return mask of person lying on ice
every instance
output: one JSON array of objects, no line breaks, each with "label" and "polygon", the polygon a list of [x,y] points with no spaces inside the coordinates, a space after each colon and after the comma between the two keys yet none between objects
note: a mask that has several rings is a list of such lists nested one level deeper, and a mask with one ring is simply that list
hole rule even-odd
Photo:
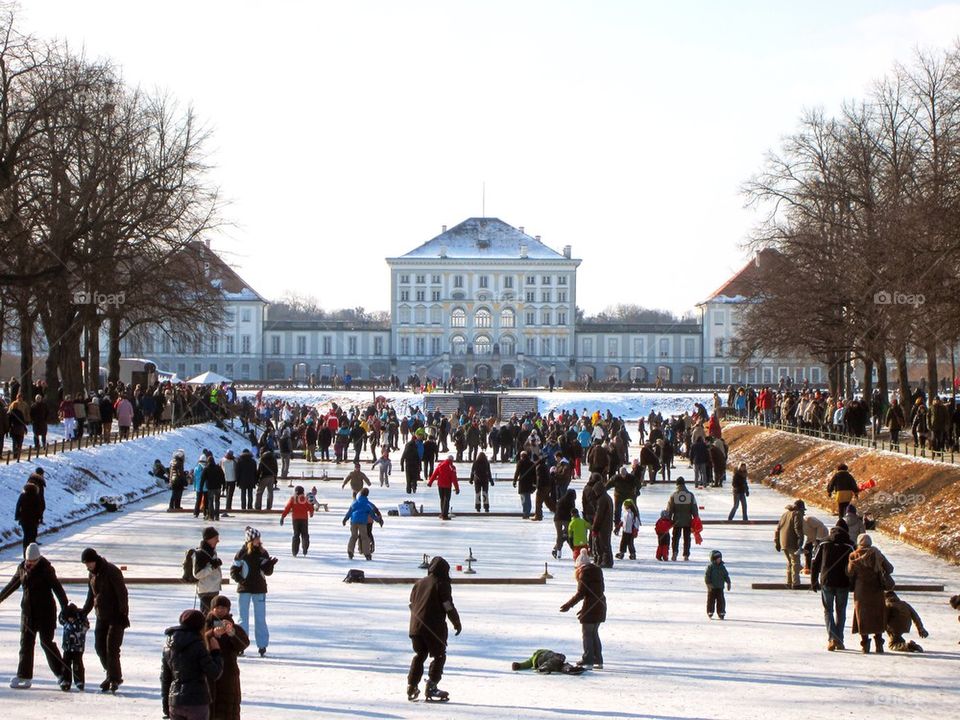
[{"label": "person lying on ice", "polygon": [[546,649],[537,649],[529,659],[521,662],[513,662],[511,668],[514,671],[533,669],[537,672],[549,674],[556,672],[566,674],[579,675],[586,669],[582,666],[575,666],[566,662],[566,655]]}]

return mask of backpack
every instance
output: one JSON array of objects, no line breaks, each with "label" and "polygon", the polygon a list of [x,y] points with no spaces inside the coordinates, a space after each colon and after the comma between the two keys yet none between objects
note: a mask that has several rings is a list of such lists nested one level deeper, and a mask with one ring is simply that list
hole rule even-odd
[{"label": "backpack", "polygon": [[194,573],[194,561],[196,552],[196,548],[186,550],[182,566],[182,581],[185,583],[196,583],[197,579]]},{"label": "backpack", "polygon": [[363,570],[355,569],[350,569],[347,574],[343,581],[343,582],[348,583],[361,583],[365,582],[365,574]]}]

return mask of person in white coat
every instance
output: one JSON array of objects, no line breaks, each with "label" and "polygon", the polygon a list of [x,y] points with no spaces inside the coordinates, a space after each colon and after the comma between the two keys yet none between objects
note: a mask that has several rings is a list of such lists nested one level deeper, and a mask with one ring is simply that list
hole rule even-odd
[{"label": "person in white coat", "polygon": [[232,450],[228,450],[222,459],[220,465],[224,475],[225,481],[226,500],[225,511],[220,515],[225,516],[232,511],[232,502],[237,483],[236,460]]},{"label": "person in white coat", "polygon": [[200,600],[200,610],[205,615],[209,612],[213,599],[220,594],[223,579],[222,568],[222,560],[217,556],[216,547],[220,540],[218,531],[211,526],[204,529],[200,546],[193,553],[193,574],[197,581],[197,595]]}]

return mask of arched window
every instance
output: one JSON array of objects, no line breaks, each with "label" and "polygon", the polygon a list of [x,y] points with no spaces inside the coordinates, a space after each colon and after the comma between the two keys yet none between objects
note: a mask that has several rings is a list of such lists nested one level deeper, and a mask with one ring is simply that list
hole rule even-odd
[{"label": "arched window", "polygon": [[399,323],[404,324],[409,324],[411,321],[411,311],[409,307],[405,306],[401,306],[399,309]]},{"label": "arched window", "polygon": [[451,347],[453,355],[466,355],[466,339],[461,335],[456,335],[451,338]]},{"label": "arched window", "polygon": [[426,323],[426,306],[419,305],[414,308],[414,317],[415,323],[421,325]]},{"label": "arched window", "polygon": [[516,351],[516,342],[514,336],[506,335],[501,337],[499,342],[500,348],[500,352],[502,356],[513,356]]},{"label": "arched window", "polygon": [[466,327],[466,312],[461,308],[455,308],[451,314],[451,327]]},{"label": "arched window", "polygon": [[475,315],[475,326],[478,328],[490,328],[492,324],[492,317],[490,312],[485,308],[479,308]]},{"label": "arched window", "polygon": [[510,308],[504,308],[501,312],[500,324],[502,328],[515,328],[516,319],[514,310]]},{"label": "arched window", "polygon": [[492,342],[489,336],[485,335],[477,335],[474,340],[474,354],[479,355],[489,355],[492,351]]}]

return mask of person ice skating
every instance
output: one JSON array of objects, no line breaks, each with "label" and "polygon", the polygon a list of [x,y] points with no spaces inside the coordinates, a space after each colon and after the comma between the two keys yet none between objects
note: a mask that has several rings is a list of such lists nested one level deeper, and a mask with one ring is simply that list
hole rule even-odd
[{"label": "person ice skating", "polygon": [[802,572],[807,575],[811,574],[812,562],[812,558],[817,546],[826,540],[829,532],[824,523],[817,518],[810,515],[805,515],[803,520],[804,538],[804,544],[802,549],[804,562],[804,568]]},{"label": "person ice skating", "polygon": [[857,538],[866,532],[865,522],[858,512],[856,507],[850,503],[846,508],[845,512],[842,517],[847,529],[848,534],[851,539]]},{"label": "person ice skating", "polygon": [[684,478],[680,475],[676,482],[676,491],[671,495],[666,508],[673,525],[672,540],[672,550],[671,561],[677,561],[681,534],[683,537],[683,557],[685,561],[689,560],[691,536],[691,529],[693,518],[699,518],[699,511],[695,495],[687,489]]},{"label": "person ice skating", "polygon": [[236,464],[237,486],[240,492],[241,510],[250,510],[254,509],[254,490],[257,486],[258,482],[257,478],[258,466],[253,454],[249,448],[244,448],[241,452]]},{"label": "person ice skating", "polygon": [[490,508],[489,499],[489,487],[494,486],[494,481],[491,470],[489,461],[485,452],[481,450],[472,464],[469,482],[474,486],[475,494],[475,511],[480,513],[482,505],[484,512],[489,512]]},{"label": "person ice skating", "polygon": [[274,491],[276,486],[278,469],[276,456],[266,445],[261,451],[257,465],[257,485],[255,505],[255,509],[260,510],[262,506],[262,499],[265,492],[267,495],[267,511],[272,509]]},{"label": "person ice skating", "polygon": [[292,515],[293,532],[292,543],[292,555],[296,557],[302,545],[303,556],[306,556],[310,545],[308,519],[314,515],[314,508],[307,498],[303,486],[297,485],[294,491],[294,495],[288,499],[280,518],[280,525],[282,526],[287,515]]},{"label": "person ice skating", "polygon": [[451,490],[457,494],[460,492],[453,455],[449,455],[435,468],[428,481],[428,487],[432,486],[435,481],[437,484],[440,502],[440,520],[450,520],[449,513],[451,497]]},{"label": "person ice skating", "polygon": [[215,682],[208,684],[211,696],[209,711],[210,720],[241,720],[241,690],[238,657],[250,645],[250,640],[243,628],[235,623],[230,613],[231,603],[228,597],[220,595],[213,600],[211,609],[206,617],[205,627],[208,632],[222,626],[226,629],[219,638],[219,642],[223,664],[223,672]]},{"label": "person ice skating", "polygon": [[857,540],[857,548],[849,556],[847,571],[854,588],[854,614],[852,632],[861,636],[862,653],[870,653],[871,636],[874,636],[876,653],[883,653],[883,639],[882,634],[886,628],[886,610],[883,583],[883,574],[889,575],[894,571],[893,566],[872,543],[872,538],[866,534],[861,534]]},{"label": "person ice skating", "polygon": [[583,655],[580,665],[586,669],[603,669],[602,645],[599,635],[599,625],[606,620],[606,601],[604,591],[603,570],[593,563],[589,553],[580,553],[575,562],[575,574],[577,581],[577,590],[574,596],[560,607],[560,612],[566,612],[577,603],[582,602],[578,615],[581,625],[583,648]]},{"label": "person ice skating", "polygon": [[824,611],[824,621],[828,636],[827,651],[844,650],[844,631],[850,584],[847,568],[849,557],[854,548],[845,529],[838,526],[830,530],[827,540],[819,544],[814,553],[811,566],[811,590],[820,592]]},{"label": "person ice skating", "polygon": [[27,482],[23,487],[15,506],[14,520],[20,524],[22,533],[22,545],[24,550],[37,540],[39,524],[41,523],[44,510],[42,504],[38,488],[35,484]]},{"label": "person ice skating", "polygon": [[908,642],[903,636],[910,632],[911,625],[915,625],[918,635],[922,638],[927,638],[929,634],[924,627],[922,621],[914,608],[908,603],[900,599],[894,591],[889,590],[884,593],[886,612],[886,631],[888,639],[888,646],[890,650],[905,652],[923,652],[923,648],[912,640]]},{"label": "person ice skating", "polygon": [[575,562],[578,559],[579,555],[585,551],[589,554],[589,546],[590,542],[589,535],[591,528],[591,524],[582,517],[577,509],[573,508],[571,512],[571,519],[567,527],[567,536],[573,552],[573,558]]},{"label": "person ice skating", "polygon": [[38,637],[49,667],[63,690],[69,690],[69,684],[64,675],[64,662],[54,638],[57,618],[57,602],[62,610],[68,606],[68,599],[52,565],[41,553],[40,546],[33,542],[26,548],[24,559],[17,567],[12,577],[0,593],[1,603],[18,589],[22,589],[19,662],[17,674],[9,683],[12,689],[25,689],[31,686],[33,676],[35,644]]},{"label": "person ice skating", "polygon": [[216,682],[224,669],[218,639],[227,632],[226,626],[219,626],[205,634],[205,616],[197,610],[185,610],[180,616],[178,625],[167,629],[161,664],[161,690],[163,717],[175,720],[206,720],[209,716],[211,698],[208,685]]},{"label": "person ice skating", "polygon": [[101,692],[115,692],[123,682],[121,662],[121,651],[125,629],[130,626],[127,588],[122,574],[118,567],[101,556],[92,548],[86,548],[80,556],[89,573],[89,590],[82,612],[87,617],[92,609],[96,611],[96,622],[94,631],[95,649],[107,677],[100,685]]},{"label": "person ice skating", "polygon": [[420,693],[419,683],[423,676],[424,664],[428,655],[433,658],[430,664],[424,698],[429,701],[446,701],[449,697],[448,693],[438,688],[446,660],[446,651],[448,636],[447,619],[451,623],[457,636],[462,632],[461,620],[452,598],[452,591],[449,574],[450,566],[444,558],[437,556],[431,560],[426,576],[415,583],[411,591],[409,603],[411,614],[408,632],[414,652],[407,679],[407,700],[416,700]]},{"label": "person ice skating", "polygon": [[658,543],[655,557],[659,561],[668,561],[670,557],[670,533],[673,527],[673,523],[670,514],[669,510],[662,510],[654,528]]},{"label": "person ice skating", "polygon": [[621,519],[617,522],[616,533],[620,535],[620,544],[619,551],[616,555],[616,559],[623,559],[625,554],[629,552],[629,559],[636,560],[635,539],[638,534],[640,526],[640,520],[638,511],[633,500],[627,499],[622,503],[622,514]]},{"label": "person ice skating", "polygon": [[226,516],[233,511],[233,500],[237,484],[237,463],[232,450],[228,450],[220,463],[220,467],[224,478],[226,493],[226,503],[225,510],[222,514]]},{"label": "person ice skating", "polygon": [[748,476],[746,463],[740,463],[733,475],[731,483],[734,503],[732,508],[728,516],[728,521],[733,521],[739,507],[741,509],[743,522],[748,522],[747,511],[747,498],[749,494]]},{"label": "person ice skating", "polygon": [[614,488],[614,494],[613,500],[614,506],[614,518],[616,523],[620,524],[622,508],[628,499],[636,508],[636,502],[642,487],[642,479],[639,474],[633,474],[625,467],[621,467],[611,480],[606,484],[607,489]]},{"label": "person ice skating", "polygon": [[[857,482],[850,473],[846,464],[841,463],[828,483],[826,490],[828,496],[833,497],[837,503],[837,515],[843,519],[848,505],[855,499],[859,492],[859,488]],[[858,537],[851,534],[852,538]]]},{"label": "person ice skating", "polygon": [[[349,519],[351,526],[351,533],[347,548],[348,559],[353,559],[357,542],[359,541],[361,552],[367,561],[372,560],[372,553],[367,528],[369,519],[374,513],[374,507],[369,499],[369,488],[363,488],[344,515],[342,523],[344,527]],[[381,519],[379,524],[383,524]]]},{"label": "person ice skating", "polygon": [[576,510],[576,491],[570,487],[557,502],[554,517],[554,522],[556,534],[556,539],[552,554],[555,559],[561,559],[563,545],[568,543],[568,528],[570,523],[573,518],[573,514]]},{"label": "person ice skating", "polygon": [[379,475],[380,487],[389,487],[389,479],[392,469],[392,463],[389,456],[390,448],[385,445],[382,449],[381,457],[373,463],[371,469],[375,469],[379,468]]},{"label": "person ice skating", "polygon": [[710,562],[706,568],[704,578],[707,589],[707,616],[712,619],[715,609],[720,620],[725,619],[726,609],[724,590],[725,585],[728,592],[731,588],[731,582],[729,574],[722,558],[722,553],[718,550],[712,550],[710,557]]},{"label": "person ice skating", "polygon": [[236,554],[230,572],[232,580],[237,584],[239,607],[239,616],[238,623],[249,636],[250,605],[253,605],[255,629],[254,634],[260,656],[265,656],[269,641],[269,630],[266,619],[266,611],[267,577],[273,574],[277,558],[271,557],[262,544],[260,531],[248,525],[245,530],[245,544]]},{"label": "person ice skating", "polygon": [[799,586],[800,566],[800,554],[804,538],[803,525],[805,510],[805,505],[802,500],[797,500],[786,508],[779,521],[775,531],[774,542],[776,551],[784,553],[786,561],[786,583],[789,589],[793,589]]},{"label": "person ice skating", "polygon": [[183,490],[189,485],[189,479],[184,465],[185,461],[185,451],[181,450],[177,450],[173,455],[169,468],[168,481],[171,493],[168,510],[178,510],[182,509],[182,496]]},{"label": "person ice skating", "polygon": [[582,665],[576,666],[566,662],[566,655],[546,649],[537,649],[527,660],[511,663],[511,671],[519,671],[533,669],[538,673],[549,674],[557,672],[565,674],[576,675],[581,674],[585,669]]},{"label": "person ice skating", "polygon": [[60,613],[59,620],[62,625],[63,674],[61,680],[61,689],[68,691],[73,684],[81,693],[85,688],[85,669],[83,659],[85,648],[86,635],[89,628],[89,621],[75,604],[71,603]]},{"label": "person ice skating", "polygon": [[196,591],[200,602],[200,611],[205,614],[209,610],[211,601],[221,592],[223,575],[222,570],[222,561],[218,556],[216,550],[220,537],[216,528],[209,526],[202,532],[202,542],[193,553],[193,574],[197,581]]},{"label": "person ice skating", "polygon": [[532,495],[536,488],[536,466],[527,451],[521,451],[515,469],[513,484],[521,498],[522,518],[529,519],[532,509]]},{"label": "person ice skating", "polygon": [[407,495],[416,493],[422,467],[423,447],[423,441],[418,437],[415,436],[408,441],[405,440],[405,444],[400,459],[400,470],[405,473],[406,485],[406,491]]},{"label": "person ice skating", "polygon": [[361,469],[361,463],[358,461],[354,463],[354,469],[346,476],[340,488],[345,488],[349,483],[352,493],[353,500],[355,499],[360,491],[366,484],[367,488],[373,484]]}]

